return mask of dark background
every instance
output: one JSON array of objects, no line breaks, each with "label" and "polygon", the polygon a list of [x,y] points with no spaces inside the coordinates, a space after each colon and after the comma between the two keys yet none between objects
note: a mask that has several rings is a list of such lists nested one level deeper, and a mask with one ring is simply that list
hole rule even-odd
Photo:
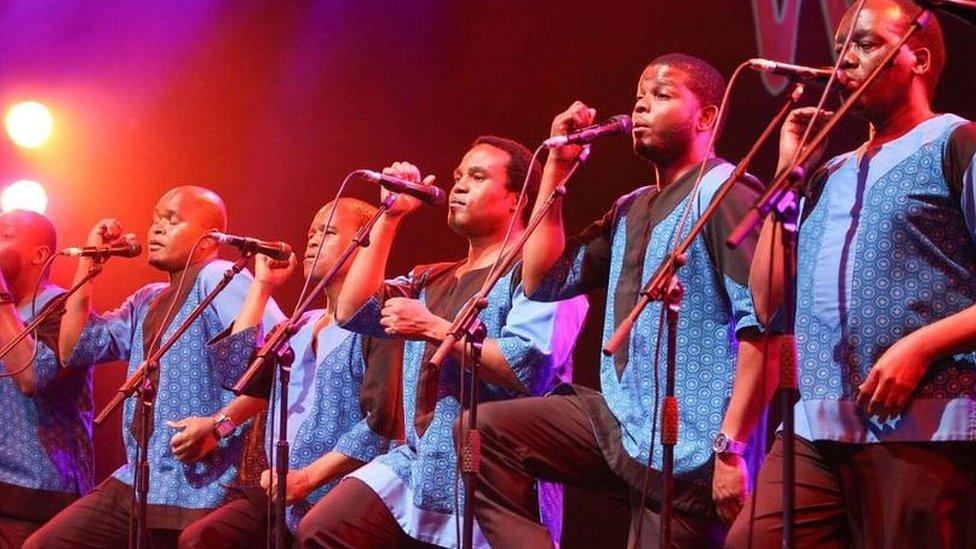
[{"label": "dark background", "polygon": [[[334,195],[345,173],[360,167],[378,169],[396,160],[411,160],[447,187],[455,165],[477,135],[497,133],[534,146],[547,136],[551,118],[577,98],[598,109],[598,117],[630,112],[637,78],[645,64],[658,55],[677,50],[707,59],[727,76],[744,60],[759,55],[755,9],[782,11],[786,27],[768,29],[762,38],[781,47],[764,51],[778,59],[818,66],[831,63],[831,28],[846,0],[620,1],[542,0],[535,2],[366,1],[338,0],[311,2],[209,0],[161,1],[0,0],[0,108],[28,98],[43,101],[54,111],[55,129],[51,142],[36,151],[18,149],[4,136],[0,141],[0,187],[25,176],[43,182],[50,197],[48,214],[58,228],[62,245],[80,244],[97,219],[112,216],[141,236],[145,234],[154,202],[173,185],[192,183],[210,187],[224,197],[230,213],[230,232],[286,240],[301,249],[311,215]],[[632,154],[626,138],[597,143],[590,160],[572,180],[566,201],[568,230],[575,232],[603,213],[617,196],[649,181],[649,168]],[[415,264],[460,257],[465,243],[446,229],[443,211],[425,209],[403,226],[391,263],[391,275]],[[958,20],[942,17],[950,59],[935,103],[938,110],[974,117],[974,31]],[[747,73],[734,92],[728,125],[718,153],[734,161],[746,151],[780,103],[754,73]],[[598,497],[573,491],[567,504],[565,547],[606,543],[623,536],[622,514]],[[113,260],[97,283],[96,306],[112,308],[139,286],[162,278],[142,260]],[[602,296],[594,296],[592,318],[577,350],[577,380],[595,385]],[[99,479],[114,470],[123,460],[117,417],[94,431]],[[123,377],[120,364],[96,370],[96,410],[104,403]],[[865,139],[865,124],[847,120],[833,138],[831,152],[845,151]],[[774,161],[772,143],[751,171],[768,180]],[[63,260],[55,266],[53,280],[67,285],[73,272],[73,261]],[[283,307],[292,307],[301,283],[294,279],[278,296]],[[789,24],[794,13],[798,21],[795,57],[789,58]],[[350,193],[375,202],[378,193],[371,186],[358,186]]]}]

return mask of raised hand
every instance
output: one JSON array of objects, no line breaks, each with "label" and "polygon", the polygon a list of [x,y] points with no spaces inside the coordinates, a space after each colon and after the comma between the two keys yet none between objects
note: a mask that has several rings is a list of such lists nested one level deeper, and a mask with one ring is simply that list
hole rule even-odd
[{"label": "raised hand", "polygon": [[[568,109],[556,115],[552,123],[550,136],[566,135],[578,129],[592,125],[596,116],[595,109],[590,108],[580,101],[575,101]],[[551,150],[549,158],[561,162],[572,162],[578,158],[582,150],[582,145],[567,145]]]},{"label": "raised hand", "polygon": [[[395,162],[382,170],[382,174],[393,176],[414,183],[419,183],[425,185],[432,185],[436,179],[433,175],[429,175],[421,179],[421,173],[418,167],[408,162],[400,161],[402,162]],[[416,210],[421,207],[423,203],[419,200],[402,193],[386,213],[386,215],[393,217],[405,215]],[[385,200],[390,193],[386,188],[381,188],[381,200]]]},{"label": "raised hand", "polygon": [[101,246],[110,244],[120,240],[123,236],[123,231],[122,226],[118,220],[113,218],[105,218],[96,223],[89,233],[86,242],[86,246]]},{"label": "raised hand", "polygon": [[[781,127],[777,173],[791,166],[797,154],[800,142],[817,109],[813,107],[803,107],[791,111]],[[824,123],[830,119],[834,113],[829,111],[823,111],[816,119],[815,126],[811,132],[811,139]],[[817,163],[826,145],[826,141],[807,162],[808,166]]]},{"label": "raised hand", "polygon": [[293,252],[287,260],[275,260],[262,254],[255,255],[255,282],[263,285],[271,291],[279,287],[289,278],[296,268],[297,262],[296,256]]}]

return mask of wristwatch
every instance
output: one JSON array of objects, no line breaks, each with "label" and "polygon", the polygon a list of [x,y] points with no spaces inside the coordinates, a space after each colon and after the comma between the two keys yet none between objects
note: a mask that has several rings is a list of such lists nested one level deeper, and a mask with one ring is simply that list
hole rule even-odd
[{"label": "wristwatch", "polygon": [[233,433],[237,426],[229,416],[222,412],[214,418],[214,424],[213,431],[218,440],[226,437]]},{"label": "wristwatch", "polygon": [[746,449],[746,443],[736,441],[724,433],[720,431],[713,440],[712,447],[713,452],[717,454],[727,453],[725,454],[743,455]]}]

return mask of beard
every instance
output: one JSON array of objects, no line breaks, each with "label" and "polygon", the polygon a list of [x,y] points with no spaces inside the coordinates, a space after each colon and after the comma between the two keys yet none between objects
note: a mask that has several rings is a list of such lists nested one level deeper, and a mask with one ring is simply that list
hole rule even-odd
[{"label": "beard", "polygon": [[638,156],[658,166],[668,165],[683,155],[690,145],[694,131],[694,122],[691,118],[666,127],[653,127],[649,135],[645,135],[643,139],[635,140],[633,145],[634,151]]}]

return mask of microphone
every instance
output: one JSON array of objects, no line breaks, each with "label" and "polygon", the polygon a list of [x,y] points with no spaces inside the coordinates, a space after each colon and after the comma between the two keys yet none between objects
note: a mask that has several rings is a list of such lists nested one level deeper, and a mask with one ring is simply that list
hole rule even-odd
[{"label": "microphone", "polygon": [[286,243],[282,241],[264,241],[252,238],[232,235],[215,231],[211,231],[208,236],[221,244],[231,245],[240,249],[243,253],[260,254],[268,256],[272,259],[282,261],[288,259],[292,253],[292,248]]},{"label": "microphone", "polygon": [[550,148],[573,144],[586,144],[591,142],[604,136],[613,135],[625,135],[630,133],[632,129],[632,123],[631,118],[627,115],[616,115],[599,124],[580,129],[565,135],[555,136],[549,138],[544,141],[543,145]]},{"label": "microphone", "polygon": [[446,196],[443,190],[436,186],[410,182],[397,177],[366,169],[355,170],[354,173],[371,182],[380,184],[388,190],[395,193],[406,194],[420,200],[426,204],[436,206],[442,206],[446,200]]},{"label": "microphone", "polygon": [[121,241],[110,245],[102,246],[68,247],[61,250],[57,255],[76,257],[86,257],[103,260],[112,257],[121,257],[130,258],[138,256],[142,250],[141,244],[137,241],[134,233],[127,233]]},{"label": "microphone", "polygon": [[747,61],[749,68],[761,72],[768,72],[787,77],[793,77],[803,79],[810,79],[825,80],[830,78],[832,74],[832,67],[817,68],[778,62],[760,58],[755,58]]}]

